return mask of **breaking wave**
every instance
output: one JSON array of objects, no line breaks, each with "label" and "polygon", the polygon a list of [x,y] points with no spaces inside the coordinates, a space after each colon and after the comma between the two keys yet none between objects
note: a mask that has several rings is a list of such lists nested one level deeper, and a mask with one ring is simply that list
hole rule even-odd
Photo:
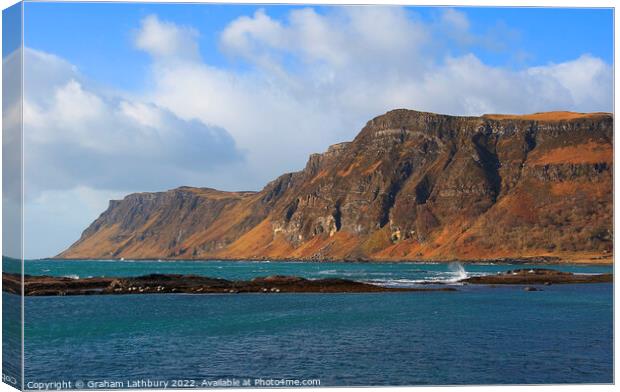
[{"label": "breaking wave", "polygon": [[456,282],[468,278],[468,275],[464,267],[461,263],[457,262],[453,262],[448,265],[449,270],[455,275],[453,279]]}]

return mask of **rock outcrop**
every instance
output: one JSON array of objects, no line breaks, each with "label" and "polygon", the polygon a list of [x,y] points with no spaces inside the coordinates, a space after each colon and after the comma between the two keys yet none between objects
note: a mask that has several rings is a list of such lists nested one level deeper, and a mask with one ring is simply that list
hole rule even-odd
[{"label": "rock outcrop", "polygon": [[477,276],[464,279],[460,281],[461,283],[476,284],[509,285],[536,284],[540,285],[563,284],[600,283],[613,283],[613,274],[609,273],[605,274],[577,274],[549,269],[538,269],[521,269],[503,272],[492,275]]},{"label": "rock outcrop", "polygon": [[165,192],[132,194],[120,201],[111,201],[109,207],[60,258],[302,259],[309,260],[467,260],[540,257],[576,261],[609,261],[613,250],[612,215],[613,116],[605,113],[584,114],[564,112],[542,113],[524,116],[490,115],[479,117],[458,117],[400,109],[389,112],[370,121],[353,141],[332,146],[324,154],[312,154],[302,171],[282,175],[258,192],[225,192],[202,188],[183,187]]},{"label": "rock outcrop", "polygon": [[[190,294],[285,293],[356,293],[457,291],[448,285],[441,287],[443,283],[434,283],[434,287],[390,287],[369,283],[337,278],[315,279],[307,279],[295,276],[276,276],[259,277],[246,281],[237,281],[194,275],[164,274],[155,274],[133,277],[109,277],[75,278],[51,276],[40,276],[24,275],[8,273],[2,273],[3,291],[19,295],[34,296],[101,295],[186,293]],[[613,273],[605,274],[583,275],[547,269],[522,269],[490,275],[472,277],[461,280],[457,284],[508,285],[541,285],[564,284],[604,283],[613,283]],[[538,288],[527,286],[526,291],[538,291]]]},{"label": "rock outcrop", "polygon": [[291,276],[275,276],[256,278],[249,281],[235,281],[194,275],[154,274],[136,277],[112,278],[101,277],[95,278],[81,278],[75,279],[64,277],[25,275],[23,281],[20,274],[3,273],[3,291],[19,295],[23,292],[27,296],[108,295],[185,293],[190,294],[218,294],[257,293],[273,294],[284,293],[355,293],[402,292],[456,291],[451,287],[429,288],[422,288],[418,287],[402,288],[385,287],[371,284],[343,279],[332,278],[313,280]]}]

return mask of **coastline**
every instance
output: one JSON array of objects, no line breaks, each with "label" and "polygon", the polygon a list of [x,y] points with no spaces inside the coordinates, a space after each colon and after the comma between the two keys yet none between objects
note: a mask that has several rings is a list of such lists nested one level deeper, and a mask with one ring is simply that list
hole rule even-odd
[{"label": "coastline", "polygon": [[328,263],[403,263],[422,264],[426,263],[447,264],[456,262],[467,265],[486,264],[506,265],[510,264],[517,265],[569,265],[573,264],[578,265],[591,265],[595,266],[600,265],[608,266],[614,264],[614,257],[611,255],[607,258],[586,259],[582,258],[570,259],[553,256],[534,256],[509,258],[453,259],[417,259],[413,260],[401,259],[333,259],[327,258],[319,260],[312,258],[269,258],[265,257],[253,258],[240,258],[218,257],[205,258],[161,257],[105,258],[79,258],[53,257],[33,260],[83,261],[123,261],[127,260],[140,261],[151,261],[155,260],[168,261],[188,261],[205,262],[217,260],[222,261],[259,262],[287,262]]},{"label": "coastline", "polygon": [[389,287],[340,278],[329,278],[312,280],[296,276],[275,275],[255,278],[250,280],[229,280],[204,276],[172,274],[152,274],[134,277],[117,277],[73,278],[64,277],[23,275],[23,286],[21,274],[2,273],[3,286],[2,290],[14,294],[20,294],[23,290],[24,296],[108,295],[143,294],[224,294],[256,293],[267,294],[290,293],[359,293],[457,291],[450,287],[427,288],[417,287]]},{"label": "coastline", "polygon": [[[130,277],[99,277],[75,278],[63,276],[33,275],[25,275],[2,272],[3,291],[15,294],[23,293],[27,296],[107,295],[136,294],[158,294],[175,293],[198,294],[279,293],[355,293],[400,292],[457,291],[454,285],[529,285],[613,283],[613,273],[593,274],[580,274],[542,268],[512,270],[479,276],[466,277],[450,282],[421,282],[417,285],[406,287],[394,287],[357,280],[337,278],[307,279],[299,276],[283,275],[261,276],[246,280],[230,280],[212,277],[187,274],[152,274]],[[424,285],[433,285],[433,287],[421,287]]]}]

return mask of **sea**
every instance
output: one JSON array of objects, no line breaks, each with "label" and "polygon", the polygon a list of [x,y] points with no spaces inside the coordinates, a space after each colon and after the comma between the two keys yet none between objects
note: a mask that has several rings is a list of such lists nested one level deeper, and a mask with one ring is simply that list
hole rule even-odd
[{"label": "sea", "polygon": [[[434,263],[378,263],[126,260],[29,260],[24,264],[25,274],[77,277],[134,276],[156,273],[191,274],[242,280],[271,275],[295,275],[311,279],[337,277],[393,287],[455,287],[457,291],[372,293],[236,294],[161,294],[105,296],[25,297],[24,354],[26,389],[61,389],[178,388],[313,386],[385,386],[515,384],[613,383],[613,283],[541,286],[539,291],[525,291],[523,286],[483,286],[459,284],[461,278],[521,268],[541,268],[537,265]],[[21,330],[4,324],[4,374],[18,372],[19,362],[10,351],[19,346]],[[611,265],[551,265],[543,267],[583,274],[614,272]],[[5,320],[19,307],[20,297],[3,292]],[[20,263],[4,259],[4,272],[20,272]]]}]

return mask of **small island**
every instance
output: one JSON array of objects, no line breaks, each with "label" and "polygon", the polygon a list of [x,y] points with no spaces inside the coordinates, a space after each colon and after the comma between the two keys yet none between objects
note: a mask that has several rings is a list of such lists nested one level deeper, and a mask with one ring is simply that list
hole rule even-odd
[{"label": "small island", "polygon": [[[403,292],[457,291],[452,285],[437,283],[432,287],[389,287],[368,283],[338,278],[316,279],[306,279],[301,277],[276,275],[265,277],[259,277],[246,281],[237,281],[194,275],[166,274],[152,274],[138,277],[108,277],[78,278],[24,275],[23,285],[24,295],[29,296],[101,295],[130,294],[154,294],[175,293],[198,294],[273,293],[356,293]],[[549,269],[522,269],[490,275],[464,278],[457,284],[470,284],[493,285],[503,284],[516,285],[596,283],[613,282],[613,274],[605,274],[583,275]],[[22,294],[22,283],[20,274],[3,273],[3,291],[15,294]]]},{"label": "small island", "polygon": [[568,284],[591,283],[613,283],[613,274],[609,273],[603,274],[578,274],[551,269],[539,268],[535,269],[522,269],[512,270],[491,275],[478,276],[466,278],[461,282],[471,284],[511,285],[534,284],[542,284],[546,285],[553,284]]},{"label": "small island", "polygon": [[[108,277],[86,278],[77,278],[24,275],[24,296],[44,296],[126,294],[153,294],[176,293],[199,294],[272,293],[360,293],[383,292],[440,291],[455,291],[452,287],[429,288],[399,288],[387,287],[349,280],[336,278],[312,280],[299,277],[278,275],[265,277],[258,277],[248,281],[236,281],[193,275],[167,274],[152,274],[144,276],[117,278]],[[15,294],[21,294],[21,280],[19,274],[3,273],[3,290]]]}]

